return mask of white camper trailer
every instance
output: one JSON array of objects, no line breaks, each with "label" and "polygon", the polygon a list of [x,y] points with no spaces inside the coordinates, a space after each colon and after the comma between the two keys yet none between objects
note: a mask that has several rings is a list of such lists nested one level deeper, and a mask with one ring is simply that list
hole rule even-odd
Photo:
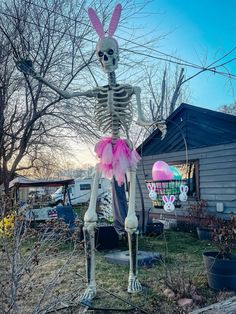
[{"label": "white camper trailer", "polygon": [[[92,178],[90,177],[88,178],[80,179],[78,178],[74,180],[75,182],[74,184],[69,186],[69,191],[70,201],[72,205],[74,205],[88,202],[90,198],[92,185]],[[98,197],[98,199],[102,197],[105,193],[111,190],[111,184],[110,180],[103,178],[101,178],[99,182]],[[51,195],[53,201],[59,203],[63,198],[63,187],[60,187],[56,192]]]}]

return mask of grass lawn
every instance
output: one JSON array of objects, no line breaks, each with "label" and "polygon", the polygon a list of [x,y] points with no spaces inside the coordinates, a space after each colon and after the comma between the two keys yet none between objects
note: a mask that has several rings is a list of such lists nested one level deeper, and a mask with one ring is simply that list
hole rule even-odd
[{"label": "grass lawn", "polygon": [[[232,295],[232,293],[216,293],[208,288],[207,281],[202,258],[202,253],[204,250],[215,249],[212,245],[206,241],[199,241],[196,236],[192,234],[172,231],[165,231],[162,235],[155,237],[140,236],[139,245],[140,250],[156,252],[160,252],[163,258],[163,262],[156,263],[152,268],[139,268],[139,278],[144,287],[144,292],[138,296],[134,296],[130,299],[132,303],[139,305],[149,313],[185,313],[190,312],[177,306],[176,300],[170,300],[162,293],[167,287],[165,283],[167,274],[173,278],[171,282],[171,288],[175,288],[183,291],[184,281],[187,285],[190,282],[195,287],[197,292],[202,298],[200,302],[194,305],[194,308],[199,308],[215,302],[221,299]],[[128,271],[128,267],[113,265],[106,262],[103,253],[99,252],[97,262],[97,283],[102,287],[117,294],[127,300],[128,296],[126,291]],[[107,305],[111,302],[111,308],[116,303],[113,299],[108,297],[102,301],[99,289],[98,298],[95,303],[102,303]],[[189,297],[187,292],[186,297]]]},{"label": "grass lawn", "polygon": [[[191,284],[195,287],[197,294],[201,296],[201,300],[192,307],[192,309],[200,308],[233,295],[233,293],[217,293],[208,288],[207,281],[202,259],[202,252],[205,250],[213,249],[212,245],[206,241],[199,241],[196,236],[192,234],[167,230],[162,235],[155,237],[139,236],[139,249],[145,251],[160,252],[163,258],[163,262],[159,262],[150,268],[139,267],[139,278],[144,288],[142,293],[137,295],[130,295],[126,292],[129,267],[111,264],[106,261],[104,255],[108,252],[96,251],[96,266],[97,296],[93,303],[93,307],[98,309],[93,313],[111,313],[104,308],[114,308],[118,310],[113,313],[124,313],[124,309],[128,313],[148,313],[153,314],[158,313],[163,314],[187,313],[191,310],[184,310],[177,305],[176,299],[168,299],[163,292],[167,287],[166,282],[167,274],[173,278],[170,283],[171,287],[179,292],[183,291],[185,284]],[[22,310],[21,313],[34,313],[35,306],[43,295],[40,305],[42,309],[56,297],[63,296],[64,304],[69,304],[68,302],[73,294],[75,304],[85,287],[85,258],[82,244],[79,244],[74,252],[72,243],[66,243],[57,246],[56,250],[47,250],[45,254],[41,254],[39,261],[32,269],[31,273],[22,278],[24,289],[19,294],[19,306]],[[79,313],[79,307],[73,307],[56,313]],[[23,252],[26,254],[30,246],[30,242],[26,242]],[[127,249],[127,242],[122,242],[120,249]],[[41,311],[40,313],[53,313],[49,312]],[[58,272],[59,268],[63,270]],[[188,296],[188,288],[187,291],[186,296]]]}]

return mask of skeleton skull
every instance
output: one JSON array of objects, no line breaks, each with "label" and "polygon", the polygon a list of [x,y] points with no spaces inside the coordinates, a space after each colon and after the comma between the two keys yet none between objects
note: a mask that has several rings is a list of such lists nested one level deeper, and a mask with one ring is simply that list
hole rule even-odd
[{"label": "skeleton skull", "polygon": [[103,71],[107,73],[112,72],[116,70],[118,66],[119,56],[119,49],[117,41],[114,38],[110,37],[104,37],[106,38],[101,38],[98,42],[96,48],[96,53],[99,61],[100,61]]}]

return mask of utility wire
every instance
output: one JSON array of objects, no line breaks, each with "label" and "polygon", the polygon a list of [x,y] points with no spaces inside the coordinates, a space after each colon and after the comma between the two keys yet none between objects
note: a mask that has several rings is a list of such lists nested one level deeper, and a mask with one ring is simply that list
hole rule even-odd
[{"label": "utility wire", "polygon": [[[213,70],[210,70],[214,72],[216,68],[221,67],[227,68],[225,66],[225,65],[232,62],[236,60],[236,58],[231,59],[221,64],[214,67],[213,68],[212,66],[226,57],[227,56],[233,52],[236,48],[236,47],[233,47],[232,49],[223,56],[209,65],[205,68],[191,76],[182,82],[182,84],[183,84],[195,77],[203,72],[211,69],[210,67],[212,67],[212,69]],[[224,72],[218,72],[218,74],[222,73],[221,74],[227,77],[232,78],[232,73],[231,75],[228,71],[228,74]]]},{"label": "utility wire", "polygon": [[[148,47],[140,43],[135,42],[131,40],[124,38],[120,36],[116,35],[116,37],[130,43],[134,44],[136,48],[136,46],[141,47],[165,56],[179,61],[181,65],[191,65],[195,68],[197,68],[201,69],[205,71],[209,67],[226,57],[236,49],[236,47],[234,47],[227,53],[211,64],[207,67],[203,67],[193,63],[169,54],[160,51],[154,48],[150,47]],[[66,15],[49,8],[40,5],[26,0],[26,3],[31,4],[34,6],[38,7],[49,12],[54,13],[67,19],[73,21],[74,23],[78,23],[90,28],[93,29],[90,24],[74,19]],[[122,50],[131,52],[136,53],[129,49],[125,49],[123,48]],[[169,61],[169,58],[168,60],[164,59],[160,59],[160,60]]]},{"label": "utility wire", "polygon": [[[219,72],[212,69],[210,69],[204,68],[198,65],[191,65],[188,63],[178,62],[160,57],[154,56],[155,55],[150,55],[146,53],[134,51],[129,49],[120,48],[120,50],[127,51],[137,55],[141,55],[147,57],[163,61],[173,63],[179,65],[190,67],[194,68],[201,69],[200,73],[207,70],[210,71],[215,72],[213,73],[218,74],[226,76],[232,78],[236,77],[236,75],[223,72]],[[45,26],[43,26],[37,23],[29,21],[25,19],[24,22],[42,28],[62,34],[67,35],[75,39],[81,39],[81,36],[72,35],[71,33],[66,32],[62,32],[58,30]],[[16,19],[20,19],[13,15],[3,12],[0,11],[0,14]],[[83,39],[92,43],[96,43],[96,42],[83,36]],[[43,7],[41,7],[47,10],[49,9]],[[83,23],[87,26],[89,26],[87,24]],[[53,12],[57,14],[57,13],[53,11]],[[134,43],[131,41],[130,41],[130,42]],[[183,59],[178,59],[181,60]]]},{"label": "utility wire", "polygon": [[[159,60],[186,66],[192,66],[192,67],[197,69],[201,69],[201,70],[192,76],[183,81],[182,84],[190,80],[200,74],[206,71],[210,71],[214,73],[214,74],[218,74],[229,78],[236,78],[236,75],[224,72],[220,72],[215,70],[217,68],[222,66],[224,65],[219,65],[213,68],[211,68],[213,64],[215,64],[219,61],[223,59],[230,54],[236,49],[236,47],[234,47],[227,53],[206,67],[202,67],[193,63],[163,52],[162,52],[151,47],[146,47],[145,45],[138,43],[138,44],[132,40],[126,39],[120,36],[115,36],[118,38],[130,43],[135,44],[135,46],[141,47],[165,56],[169,58],[174,59],[179,61],[179,63],[173,61],[168,59],[157,57],[155,57]],[[87,27],[92,28],[91,25],[88,24],[72,18],[56,11],[40,5],[32,2],[26,1],[29,4],[31,4],[49,12],[54,13],[58,15],[68,19],[76,23],[79,23]],[[133,50],[121,48],[120,50],[131,52],[135,54],[144,55],[142,56],[152,57],[152,56],[141,53],[136,51],[137,52],[131,51]],[[226,62],[229,63],[236,59],[231,59],[233,60]]]},{"label": "utility wire", "polygon": [[[146,47],[143,45],[134,43],[138,46],[145,47],[146,49],[150,49],[157,52],[157,53],[161,53],[164,55],[171,56],[169,57],[174,58],[179,60],[182,62],[179,62],[152,55],[151,55],[147,53],[134,51],[129,49],[121,48],[119,49],[121,50],[130,52],[134,54],[143,56],[158,60],[167,62],[179,65],[193,68],[197,69],[201,70],[194,75],[185,80],[182,84],[188,81],[203,72],[208,71],[212,72],[219,75],[224,76],[231,79],[236,79],[236,75],[235,75],[231,73],[216,71],[215,69],[218,67],[223,66],[221,65],[216,66],[213,68],[203,67],[189,62],[185,63],[184,60],[175,57],[158,51],[153,48]],[[42,28],[62,34],[67,35],[75,39],[81,39],[81,36],[73,35],[70,33],[66,32],[62,32],[58,30],[50,28],[50,27],[40,25],[39,23],[32,22],[25,19],[23,21],[26,23]],[[20,20],[19,19],[19,18],[11,14],[4,12],[0,11],[0,14],[9,17]],[[55,14],[59,14],[70,19],[74,21],[78,21],[70,18],[54,11],[50,10],[47,8],[38,5],[36,6],[38,6],[45,10],[54,12]],[[93,43],[97,43],[95,41],[87,38],[83,36],[83,40]],[[123,39],[129,42],[133,43],[135,42],[129,41],[131,40]],[[84,25],[89,26],[89,25],[83,22]],[[228,63],[233,61],[235,58],[228,62]],[[226,56],[224,56],[219,59],[222,59]],[[33,5],[37,5],[35,4],[31,3]],[[236,47],[232,48],[235,49]]]},{"label": "utility wire", "polygon": [[[191,66],[187,64],[174,61],[162,58],[161,57],[151,56],[146,53],[140,52],[137,53],[137,52],[127,49],[127,51],[131,52],[134,54],[136,54],[148,57],[155,59],[162,60],[167,62],[172,63],[179,65],[195,68],[201,69],[201,71],[197,72],[192,78],[201,73],[205,71],[209,71],[214,73],[215,74],[219,74],[219,75],[234,79],[236,79],[236,75],[234,74],[223,72],[222,72],[215,70],[217,68],[223,65],[219,65],[211,68],[205,67],[195,66]],[[234,60],[236,60],[236,58],[233,59],[229,61],[231,62]],[[191,79],[190,77],[188,80],[187,78],[184,82]]]},{"label": "utility wire", "polygon": [[[166,53],[160,51],[156,49],[151,47],[147,47],[144,45],[133,41],[120,36],[116,35],[116,37],[125,41],[133,44],[136,46],[144,48],[149,50],[160,54],[170,58],[175,59],[182,62],[187,64],[192,65],[198,68],[201,68],[201,66],[199,66],[193,63],[182,59]],[[40,5],[26,0],[25,2],[32,5],[40,8],[49,12],[54,13],[58,15],[68,19],[74,22],[74,23],[78,23],[83,25],[92,29],[91,25],[86,23],[70,17],[54,10]]]}]

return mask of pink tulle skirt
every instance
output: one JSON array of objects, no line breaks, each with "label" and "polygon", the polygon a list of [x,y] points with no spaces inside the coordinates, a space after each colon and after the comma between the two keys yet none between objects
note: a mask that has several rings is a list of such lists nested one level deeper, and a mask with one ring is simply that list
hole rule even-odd
[{"label": "pink tulle skirt", "polygon": [[134,150],[130,149],[127,143],[124,139],[117,139],[115,143],[112,146],[112,137],[105,137],[98,142],[95,148],[95,151],[100,160],[98,165],[99,169],[102,173],[102,176],[110,179],[114,176],[120,187],[124,183],[125,175],[129,167],[136,167],[139,160],[141,159],[138,153]]}]

